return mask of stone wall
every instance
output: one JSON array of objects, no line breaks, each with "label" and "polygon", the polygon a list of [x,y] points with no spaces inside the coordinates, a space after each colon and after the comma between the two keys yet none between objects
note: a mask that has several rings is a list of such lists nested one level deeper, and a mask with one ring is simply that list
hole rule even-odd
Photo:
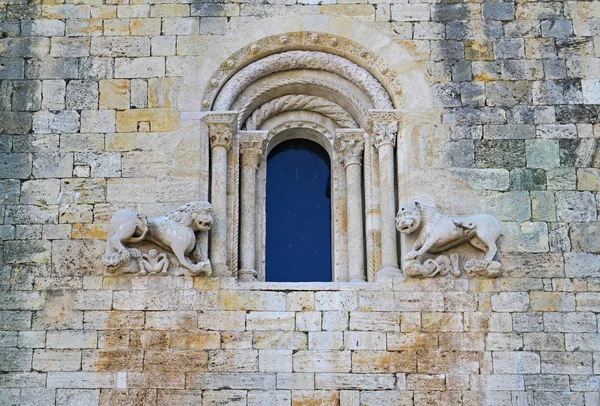
[{"label": "stone wall", "polygon": [[[301,1],[206,3],[167,0],[119,2],[97,0],[32,2],[7,0],[0,4],[0,355],[0,405],[178,404],[231,405],[432,405],[598,405],[600,385],[600,251],[598,206],[600,199],[600,1],[428,3]],[[329,29],[312,22],[338,21],[337,35],[371,41],[371,30],[389,38],[406,53],[405,65],[393,67],[398,73],[419,72],[427,81],[424,108],[409,79],[404,80],[409,98],[396,108],[407,111],[397,147],[398,199],[425,193],[447,213],[491,212],[502,221],[504,232],[499,245],[505,274],[500,279],[409,279],[367,284],[238,284],[233,278],[105,276],[101,261],[109,217],[120,207],[158,216],[188,201],[208,198],[207,143],[199,114],[202,88],[189,85],[207,80],[221,61],[202,56],[217,49],[226,55],[236,51],[245,31],[258,36],[272,28],[266,17],[276,17],[279,31],[297,31],[298,20],[315,32]],[[207,67],[195,76],[187,67]]]}]

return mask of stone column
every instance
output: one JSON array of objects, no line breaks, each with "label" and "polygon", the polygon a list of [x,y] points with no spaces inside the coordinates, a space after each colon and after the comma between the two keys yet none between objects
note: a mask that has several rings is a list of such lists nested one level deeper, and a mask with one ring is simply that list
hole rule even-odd
[{"label": "stone column", "polygon": [[349,130],[338,130],[336,133],[336,151],[341,154],[344,163],[346,174],[347,216],[348,232],[348,254],[349,282],[366,281],[365,268],[365,249],[364,238],[362,190],[362,160],[365,142],[366,133],[361,129],[351,129]]},{"label": "stone column", "polygon": [[376,276],[380,278],[384,276],[397,276],[401,275],[398,264],[397,243],[395,220],[396,213],[395,204],[395,174],[394,155],[395,143],[398,130],[398,122],[393,120],[373,121],[372,129],[374,140],[374,144],[377,149],[378,153],[380,188],[380,203],[381,239],[382,265]]},{"label": "stone column", "polygon": [[211,231],[211,240],[210,257],[214,276],[232,276],[231,272],[227,264],[227,157],[233,135],[237,127],[237,112],[223,112],[219,113],[210,113],[202,119],[208,126],[211,151],[211,201],[214,219]]},{"label": "stone column", "polygon": [[238,133],[240,144],[241,187],[240,206],[240,261],[239,280],[245,282],[257,281],[256,258],[256,174],[263,151],[264,145],[268,135],[268,131],[243,131]]}]

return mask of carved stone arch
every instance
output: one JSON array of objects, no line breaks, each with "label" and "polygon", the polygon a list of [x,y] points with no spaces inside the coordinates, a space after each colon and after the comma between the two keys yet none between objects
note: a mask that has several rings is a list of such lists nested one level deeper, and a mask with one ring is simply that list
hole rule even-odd
[{"label": "carved stone arch", "polygon": [[339,105],[327,99],[321,97],[303,94],[291,94],[270,100],[252,113],[246,121],[245,126],[246,130],[254,130],[259,129],[262,123],[267,119],[272,116],[285,111],[306,110],[313,111],[323,115],[333,120],[342,128],[357,128],[356,122],[350,114]]},{"label": "carved stone arch", "polygon": [[263,58],[243,68],[227,81],[218,94],[212,109],[219,111],[230,109],[238,94],[246,87],[255,81],[275,72],[286,71],[297,69],[309,69],[323,71],[338,74],[348,79],[362,90],[372,101],[376,109],[388,110],[393,108],[391,98],[380,82],[365,69],[342,57],[324,52],[310,51],[288,51]]},{"label": "carved stone arch", "polygon": [[300,93],[325,98],[341,106],[361,125],[365,125],[368,110],[375,107],[370,100],[358,87],[342,77],[328,72],[304,70],[291,71],[272,74],[253,83],[240,93],[233,104],[232,109],[240,112],[239,125],[243,123],[253,111],[257,109],[263,104],[267,103],[272,99],[287,95]]}]

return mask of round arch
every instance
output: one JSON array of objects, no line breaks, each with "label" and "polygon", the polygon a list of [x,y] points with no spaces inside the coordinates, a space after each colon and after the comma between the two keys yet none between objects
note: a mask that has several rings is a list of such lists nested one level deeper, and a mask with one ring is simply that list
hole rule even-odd
[{"label": "round arch", "polygon": [[186,112],[201,111],[209,111],[213,100],[218,91],[229,78],[249,64],[272,54],[293,50],[313,50],[341,56],[367,70],[382,84],[389,94],[396,109],[417,109],[429,108],[433,106],[430,88],[419,65],[410,55],[409,51],[376,29],[351,19],[327,15],[294,16],[276,17],[249,23],[233,30],[191,63],[184,75],[183,90],[179,99],[179,104]]}]

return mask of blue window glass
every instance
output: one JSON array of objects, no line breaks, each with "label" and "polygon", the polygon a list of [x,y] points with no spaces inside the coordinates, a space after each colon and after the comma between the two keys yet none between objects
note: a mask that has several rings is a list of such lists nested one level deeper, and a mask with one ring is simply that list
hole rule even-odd
[{"label": "blue window glass", "polygon": [[303,139],[293,139],[282,143],[273,148],[268,157],[267,164],[266,209],[266,281],[289,282],[332,281],[331,254],[331,199],[330,160],[326,151],[314,142]]}]

